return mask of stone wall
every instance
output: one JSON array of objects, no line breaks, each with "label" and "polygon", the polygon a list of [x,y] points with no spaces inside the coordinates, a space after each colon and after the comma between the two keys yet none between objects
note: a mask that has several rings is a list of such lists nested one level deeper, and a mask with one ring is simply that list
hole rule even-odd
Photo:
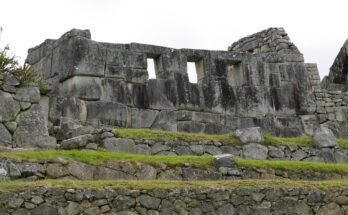
[{"label": "stone wall", "polygon": [[48,124],[48,97],[40,95],[40,90],[36,87],[21,87],[18,81],[12,76],[8,74],[0,74],[0,147],[30,147],[51,148],[55,148],[57,144],[56,138],[49,136],[47,122]]},{"label": "stone wall", "polygon": [[[299,115],[313,113],[315,106],[312,94],[308,71],[302,55],[288,39],[283,29],[270,29],[255,35],[260,35],[269,46],[271,52],[250,53],[232,46],[229,51],[216,51],[185,49],[177,49],[136,43],[124,44],[115,44],[92,41],[89,30],[72,30],[56,40],[47,40],[40,45],[29,50],[27,61],[45,74],[46,79],[52,83],[52,90],[49,95],[49,116],[50,124],[59,126],[63,118],[69,118],[82,124],[109,125],[125,127],[161,129],[195,132],[218,133],[227,133],[239,128],[259,126],[274,135],[294,136],[303,134],[303,127]],[[199,82],[190,84],[187,72],[187,62],[195,62]],[[148,79],[147,62],[149,58],[154,59],[157,79]]]},{"label": "stone wall", "polygon": [[232,44],[228,49],[230,51],[241,52],[256,53],[267,53],[271,52],[278,53],[291,53],[300,54],[300,52],[295,45],[291,42],[289,37],[283,28],[270,28],[243,38]]},{"label": "stone wall", "polygon": [[228,215],[237,214],[241,215],[254,214],[317,214],[321,215],[336,214],[345,214],[348,210],[347,206],[348,202],[347,190],[343,188],[340,189],[326,190],[294,188],[289,189],[283,188],[222,188],[191,190],[182,188],[172,189],[153,189],[149,190],[143,189],[106,189],[102,190],[51,188],[42,187],[38,188],[22,190],[17,192],[0,192],[0,213],[5,214],[28,214],[37,215],[48,214],[52,215],[65,214],[80,214],[80,213],[92,215],[103,214],[121,215],[152,214],[161,214],[165,215],[176,214],[215,214]]},{"label": "stone wall", "polygon": [[233,161],[233,157],[228,154],[223,162],[217,162],[209,167],[195,167],[190,164],[173,166],[164,164],[151,164],[128,161],[109,161],[104,164],[94,165],[75,160],[52,159],[34,162],[24,161],[18,161],[4,158],[0,159],[0,181],[34,181],[46,179],[73,180],[117,180],[121,179],[126,180],[146,180],[150,179],[155,180],[182,180],[186,181],[205,180],[226,180],[249,179],[280,179],[303,180],[345,179],[348,179],[348,172],[327,171],[295,170],[251,168],[236,165]]}]

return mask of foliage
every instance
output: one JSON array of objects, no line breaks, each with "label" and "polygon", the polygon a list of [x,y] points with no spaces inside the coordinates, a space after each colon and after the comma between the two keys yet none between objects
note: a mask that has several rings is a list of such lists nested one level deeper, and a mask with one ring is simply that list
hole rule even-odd
[{"label": "foliage", "polygon": [[240,166],[250,168],[273,169],[291,170],[298,171],[307,171],[328,172],[348,172],[348,164],[346,163],[333,163],[311,162],[302,161],[280,160],[248,160],[240,158],[236,158],[235,161],[238,166]]},{"label": "foliage", "polygon": [[32,66],[26,63],[24,63],[24,65],[17,68],[12,71],[12,74],[17,78],[21,85],[22,86],[27,86],[31,85],[39,87],[41,91],[47,91],[49,88],[48,82],[46,81],[42,72],[33,68]]},{"label": "foliage", "polygon": [[5,157],[14,159],[31,160],[39,161],[42,160],[46,160],[62,158],[78,160],[84,162],[94,165],[101,164],[114,160],[117,161],[124,161],[139,162],[157,165],[158,164],[165,164],[171,166],[183,166],[187,164],[197,167],[201,167],[203,168],[208,167],[214,164],[214,159],[210,156],[186,156],[164,155],[156,155],[134,154],[121,153],[117,152],[103,151],[77,150],[53,150],[31,151],[26,150],[24,151],[0,152],[0,157]]},{"label": "foliage", "polygon": [[17,68],[18,64],[18,63],[15,56],[8,53],[9,49],[9,48],[7,45],[4,49],[0,49],[0,74],[2,74],[9,73]]},{"label": "foliage", "polygon": [[19,81],[21,86],[27,86],[31,85],[39,87],[41,91],[45,91],[49,90],[49,85],[47,81],[46,81],[42,72],[33,68],[32,66],[26,63],[23,64],[23,66],[19,66],[18,62],[15,55],[11,55],[8,53],[9,49],[8,45],[4,49],[0,49],[0,75],[7,74],[11,74],[15,76],[18,80]]},{"label": "foliage", "polygon": [[348,149],[348,139],[344,138],[337,138],[337,141],[340,147],[344,149]]}]

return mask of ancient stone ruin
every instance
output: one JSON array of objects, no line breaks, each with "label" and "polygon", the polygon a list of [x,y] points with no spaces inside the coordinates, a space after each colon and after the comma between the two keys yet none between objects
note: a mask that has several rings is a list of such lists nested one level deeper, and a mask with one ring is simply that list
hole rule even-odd
[{"label": "ancient stone ruin", "polygon": [[[282,28],[270,28],[241,39],[229,46],[227,51],[179,49],[135,43],[125,44],[97,42],[92,40],[89,30],[71,30],[58,39],[49,39],[29,50],[26,61],[38,71],[42,71],[51,88],[44,91],[35,86],[21,86],[18,80],[11,74],[0,75],[0,181],[41,181],[47,179],[57,180],[41,186],[27,187],[8,192],[0,182],[0,214],[96,214],[129,215],[150,214],[348,214],[348,184],[343,180],[348,178],[348,169],[342,169],[348,162],[348,149],[336,138],[347,138],[348,81],[348,41],[344,44],[327,75],[321,83],[316,63],[304,63],[304,57]],[[212,134],[234,134],[227,139],[211,139],[212,135],[199,139],[151,140],[139,137],[125,137],[119,134],[120,128],[139,128]],[[298,162],[292,168],[256,167],[241,163],[241,159],[249,162],[254,160]],[[101,152],[114,156],[110,151],[123,153],[130,157],[128,160],[112,159],[102,162],[83,160],[83,156],[97,156]],[[190,159],[212,159],[208,165],[197,165],[192,160],[174,165],[162,157],[163,161],[154,159],[160,156],[173,156],[176,160],[186,159],[186,155],[196,156]],[[319,180],[342,179],[336,187],[324,190],[314,182],[302,182],[309,187],[292,181],[300,180],[319,181],[325,187],[337,182],[323,182]],[[188,74],[188,63],[195,63],[197,83],[191,83]],[[307,166],[328,163],[330,168],[300,169],[305,161]],[[156,78],[149,78],[148,60],[154,60]],[[302,142],[281,143],[290,139],[277,137],[298,137]],[[25,158],[26,152],[42,154],[36,159]],[[43,157],[46,148],[53,149],[49,158]],[[93,180],[98,180],[102,188],[91,187]],[[137,160],[131,157],[140,154],[149,160]],[[257,182],[261,179],[274,179],[270,182]],[[124,179],[121,183],[106,180]],[[85,154],[75,157],[71,155],[80,152]],[[76,180],[71,185],[64,180]],[[211,180],[208,182],[195,182],[198,180]],[[57,157],[52,156],[57,152],[62,153]],[[342,163],[337,169],[334,163]],[[90,149],[80,151],[70,149]]]},{"label": "ancient stone ruin", "polygon": [[[74,30],[70,31],[57,40],[47,40],[40,45],[29,50],[27,61],[38,69],[44,71],[46,79],[52,83],[52,90],[47,96],[48,119],[52,125],[57,126],[66,118],[72,120],[78,124],[111,125],[124,127],[161,129],[194,132],[219,133],[227,133],[239,128],[259,126],[274,135],[295,136],[305,133],[302,119],[315,114],[315,99],[312,90],[314,82],[311,82],[312,73],[317,73],[315,65],[303,63],[303,56],[282,29],[272,28],[235,42],[227,51],[216,51],[185,49],[176,49],[135,43],[127,44],[113,44],[92,41],[89,31]],[[187,62],[194,62],[196,66],[198,83],[189,83],[187,69]],[[147,58],[154,59],[156,67],[156,79],[148,79]]]}]

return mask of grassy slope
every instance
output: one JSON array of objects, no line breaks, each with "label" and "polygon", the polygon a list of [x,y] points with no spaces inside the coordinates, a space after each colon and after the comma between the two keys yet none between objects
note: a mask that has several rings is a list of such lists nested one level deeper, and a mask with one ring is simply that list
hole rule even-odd
[{"label": "grassy slope", "polygon": [[95,165],[98,164],[102,164],[108,161],[114,160],[117,161],[129,161],[146,163],[151,164],[165,164],[171,166],[182,166],[188,163],[193,166],[202,167],[206,167],[210,166],[214,164],[214,159],[210,156],[185,156],[163,155],[155,155],[133,154],[119,153],[107,151],[78,150],[43,150],[41,151],[22,151],[0,152],[0,157],[5,157],[14,159],[34,161],[39,160],[45,160],[56,159],[61,158],[72,159]]},{"label": "grassy slope", "polygon": [[[128,161],[146,163],[157,165],[164,164],[171,166],[184,166],[188,164],[195,167],[206,168],[214,165],[214,160],[212,156],[186,156],[156,155],[130,154],[105,151],[74,150],[45,150],[43,151],[22,151],[0,152],[0,157],[5,157],[13,159],[33,161],[59,159],[72,159],[95,165],[104,163],[108,161]],[[338,163],[340,164],[330,163],[311,162],[282,160],[250,160],[239,158],[235,158],[235,161],[238,166],[250,168],[273,169],[294,170],[298,171],[339,172],[348,172],[348,164]]]},{"label": "grassy slope", "polygon": [[219,141],[226,144],[242,144],[238,138],[231,134],[225,134],[217,135],[201,133],[197,133],[179,132],[160,130],[140,129],[119,128],[115,129],[120,137],[138,139],[142,139],[156,141],[178,141],[178,140],[190,142],[197,141],[206,141],[204,140],[213,141]]},{"label": "grassy slope", "polygon": [[33,182],[0,182],[0,192],[5,192],[19,190],[31,189],[37,187],[44,186],[52,188],[66,188],[89,189],[109,189],[113,188],[118,189],[162,189],[185,188],[194,190],[213,189],[225,188],[238,189],[276,188],[293,188],[316,189],[332,189],[341,188],[348,189],[348,180],[305,181],[281,180],[269,180],[249,179],[247,180],[241,180],[197,181],[178,181],[156,180],[124,180],[102,181],[84,181],[72,180],[74,181],[66,180],[44,180]]},{"label": "grassy slope", "polygon": [[291,170],[300,171],[307,171],[328,172],[348,172],[348,164],[346,163],[333,163],[311,162],[300,161],[278,160],[249,160],[238,158],[236,158],[235,161],[238,166],[240,166],[250,168],[273,169]]},{"label": "grassy slope", "polygon": [[[124,138],[143,139],[157,141],[173,141],[180,140],[189,142],[194,141],[216,140],[225,144],[231,144],[229,145],[239,144],[239,145],[243,144],[237,137],[232,134],[223,134],[217,135],[201,133],[195,133],[179,132],[159,130],[139,129],[122,128],[118,128],[114,130],[116,130],[119,136]],[[313,140],[310,136],[291,137],[293,138],[276,137],[266,134],[265,136],[265,140],[263,144],[268,145],[281,145],[288,146],[292,145],[301,146],[314,146]]]}]

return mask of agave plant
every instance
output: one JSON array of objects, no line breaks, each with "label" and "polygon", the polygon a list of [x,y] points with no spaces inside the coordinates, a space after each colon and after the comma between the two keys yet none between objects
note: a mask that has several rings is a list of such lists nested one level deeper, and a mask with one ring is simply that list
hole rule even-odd
[{"label": "agave plant", "polygon": [[42,72],[33,68],[32,66],[26,63],[24,63],[23,66],[21,66],[12,71],[12,74],[17,78],[20,83],[21,86],[27,86],[31,85],[36,86],[40,88],[40,90],[47,91],[49,87],[49,85],[47,81],[46,81]]}]

